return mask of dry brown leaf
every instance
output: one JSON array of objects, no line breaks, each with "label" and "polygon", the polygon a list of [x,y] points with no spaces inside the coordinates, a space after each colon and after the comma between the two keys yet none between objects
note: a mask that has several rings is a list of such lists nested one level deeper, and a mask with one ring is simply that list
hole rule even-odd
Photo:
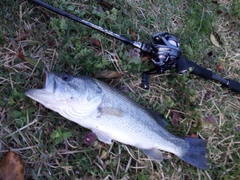
[{"label": "dry brown leaf", "polygon": [[174,110],[172,110],[172,125],[177,125],[179,121],[179,112],[178,112]]},{"label": "dry brown leaf", "polygon": [[219,64],[216,66],[219,73],[222,73],[223,67],[221,64]]},{"label": "dry brown leaf", "polygon": [[25,60],[25,57],[23,53],[21,52],[19,52],[18,55],[21,60]]},{"label": "dry brown leaf", "polygon": [[91,45],[95,45],[101,47],[101,42],[98,40],[97,39],[86,36],[83,36],[82,39],[86,39],[89,43],[90,42]]},{"label": "dry brown leaf", "polygon": [[144,61],[151,60],[151,56],[149,55],[147,56],[145,56],[141,57],[141,61]]},{"label": "dry brown leaf", "polygon": [[129,31],[130,34],[132,35],[133,39],[137,39],[137,35],[138,36],[132,28],[130,28]]},{"label": "dry brown leaf", "polygon": [[8,152],[2,161],[2,166],[0,168],[0,179],[3,180],[24,180],[24,170],[23,165],[19,157],[15,153],[10,150]]},{"label": "dry brown leaf", "polygon": [[18,35],[15,39],[17,41],[26,40],[26,39],[28,35],[28,33],[22,33]]},{"label": "dry brown leaf", "polygon": [[101,71],[96,74],[96,78],[101,78],[108,79],[117,78],[121,77],[121,74],[117,72],[110,70],[104,70],[102,71]]},{"label": "dry brown leaf", "polygon": [[194,134],[189,135],[189,137],[195,138],[199,138],[198,137],[197,135],[193,133]]}]

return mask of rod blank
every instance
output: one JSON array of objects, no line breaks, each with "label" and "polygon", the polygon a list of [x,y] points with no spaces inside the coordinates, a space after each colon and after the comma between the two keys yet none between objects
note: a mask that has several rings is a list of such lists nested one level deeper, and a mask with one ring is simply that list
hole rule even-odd
[{"label": "rod blank", "polygon": [[151,52],[151,49],[149,45],[147,44],[135,41],[132,40],[120,35],[113,32],[109,30],[94,24],[79,17],[64,11],[48,4],[40,0],[29,0],[29,2],[31,2],[43,7],[51,11],[56,13],[73,20],[77,22],[85,25],[91,28],[99,31],[117,39],[124,42],[124,43],[129,44],[146,52]]}]

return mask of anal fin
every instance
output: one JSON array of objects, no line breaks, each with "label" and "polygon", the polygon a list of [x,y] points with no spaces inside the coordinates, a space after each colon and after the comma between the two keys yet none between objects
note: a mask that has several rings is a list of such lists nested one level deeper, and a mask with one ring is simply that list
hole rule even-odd
[{"label": "anal fin", "polygon": [[159,162],[163,161],[163,156],[161,151],[156,148],[152,148],[150,149],[141,149],[142,152],[151,158]]}]

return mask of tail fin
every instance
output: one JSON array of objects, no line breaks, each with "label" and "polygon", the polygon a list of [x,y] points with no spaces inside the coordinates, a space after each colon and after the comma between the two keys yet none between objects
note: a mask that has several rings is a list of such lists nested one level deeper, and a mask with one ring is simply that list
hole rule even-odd
[{"label": "tail fin", "polygon": [[206,156],[206,151],[207,141],[202,139],[194,138],[189,138],[187,137],[183,139],[189,144],[189,148],[187,149],[186,153],[178,157],[180,158],[186,162],[198,168],[206,170],[208,169],[208,166]]}]

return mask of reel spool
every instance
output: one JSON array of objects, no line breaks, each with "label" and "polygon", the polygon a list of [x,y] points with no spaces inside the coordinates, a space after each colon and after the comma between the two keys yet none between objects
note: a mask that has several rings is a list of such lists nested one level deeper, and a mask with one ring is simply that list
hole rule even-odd
[{"label": "reel spool", "polygon": [[151,59],[153,63],[157,66],[158,66],[158,73],[162,73],[171,68],[176,67],[177,61],[181,54],[180,45],[177,38],[174,36],[168,33],[165,33],[161,32],[152,36],[151,43],[152,50],[151,55],[152,59]]}]

